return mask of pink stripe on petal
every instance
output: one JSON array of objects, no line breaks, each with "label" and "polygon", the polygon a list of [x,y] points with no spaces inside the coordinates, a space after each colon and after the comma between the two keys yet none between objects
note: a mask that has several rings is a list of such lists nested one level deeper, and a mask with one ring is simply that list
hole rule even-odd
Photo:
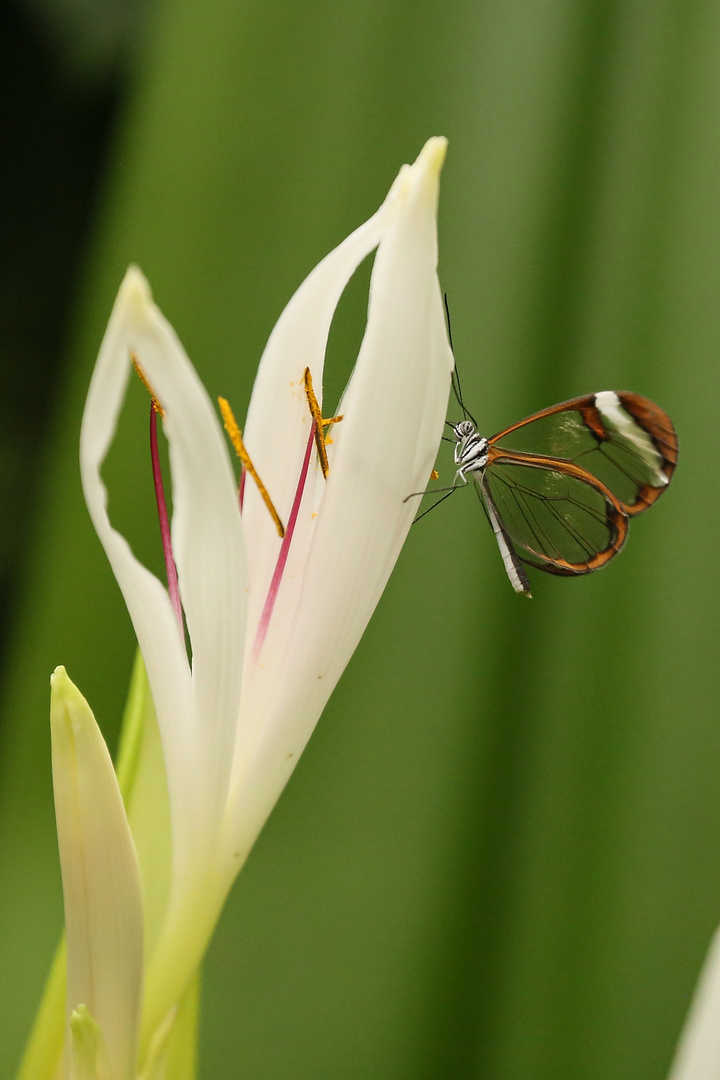
[{"label": "pink stripe on petal", "polygon": [[152,472],[157,505],[162,545],[165,562],[167,582],[169,596],[179,624],[181,634],[184,640],[184,626],[177,571],[172,550],[171,533],[166,503],[158,448],[157,427],[157,414],[154,404],[150,406],[150,439]]},{"label": "pink stripe on petal", "polygon": [[285,533],[264,605],[253,645],[252,660],[257,661],[266,637],[282,578],[284,572],[308,474],[309,466],[315,437],[316,425],[313,420],[300,475]]}]

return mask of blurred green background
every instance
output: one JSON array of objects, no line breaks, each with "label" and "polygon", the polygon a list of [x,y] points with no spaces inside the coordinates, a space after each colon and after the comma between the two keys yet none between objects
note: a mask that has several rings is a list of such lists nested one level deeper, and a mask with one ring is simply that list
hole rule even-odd
[{"label": "blurred green background", "polygon": [[[49,779],[48,675],[65,663],[114,746],[133,653],[129,621],[82,504],[76,460],[79,420],[88,378],[116,289],[129,260],[139,262],[212,394],[223,392],[242,416],[264,341],[288,297],[315,263],[378,206],[395,174],[434,133],[450,137],[440,212],[441,279],[450,296],[456,350],[468,403],[487,435],[556,400],[599,389],[633,389],[659,401],[675,420],[682,450],[673,490],[632,529],[627,550],[604,572],[574,582],[535,574],[532,603],[513,596],[485,519],[471,493],[453,499],[413,530],[381,605],[228,904],[205,965],[200,1076],[206,1080],[658,1080],[665,1076],[707,942],[720,917],[720,719],[718,712],[717,418],[720,414],[720,12],[718,0],[308,0],[155,0],[14,0],[3,5],[1,58],[8,78],[0,114],[4,153],[0,322],[0,588],[3,673],[0,757],[0,1077],[12,1077],[63,921]],[[142,554],[158,551],[142,409],[128,414],[108,472],[114,521],[130,522]],[[337,398],[362,330],[363,272],[341,305],[331,342],[326,401]]]}]

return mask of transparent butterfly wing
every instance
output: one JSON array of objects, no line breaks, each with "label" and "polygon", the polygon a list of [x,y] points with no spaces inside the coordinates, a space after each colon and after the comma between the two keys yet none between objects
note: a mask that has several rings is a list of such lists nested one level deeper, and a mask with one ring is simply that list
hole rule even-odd
[{"label": "transparent butterfly wing", "polygon": [[673,424],[665,412],[652,402],[638,394],[609,391],[567,401],[522,420],[489,440],[492,450],[536,454],[575,464],[612,493],[628,516],[633,516],[650,506],[667,488],[677,463],[678,443]]},{"label": "transparent butterfly wing", "polygon": [[516,453],[506,454],[498,450],[492,455],[478,489],[488,508],[489,504],[502,525],[505,535],[522,561],[549,572],[562,575],[584,574],[602,566],[619,551],[626,537],[628,520],[621,504],[606,487],[571,462],[535,455]]}]

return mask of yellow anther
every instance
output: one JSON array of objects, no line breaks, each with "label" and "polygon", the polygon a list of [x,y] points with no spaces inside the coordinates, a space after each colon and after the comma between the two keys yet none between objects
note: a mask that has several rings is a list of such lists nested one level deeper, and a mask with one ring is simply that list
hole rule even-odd
[{"label": "yellow anther", "polygon": [[326,446],[333,441],[326,437],[324,428],[342,421],[343,415],[336,416],[328,419],[323,419],[322,415],[313,387],[310,369],[306,368],[304,374],[304,381],[306,394],[311,415],[315,423],[315,443],[323,476],[326,480],[329,470]]},{"label": "yellow anther", "polygon": [[431,472],[430,476],[430,480],[432,481],[440,479],[439,478],[439,474],[434,468]]},{"label": "yellow anther", "polygon": [[242,440],[242,435],[231,408],[227,400],[222,397],[218,397],[218,401],[222,415],[225,429],[235,450],[238,457],[247,473],[252,477],[265,504],[275,524],[280,538],[284,538],[285,532],[283,524],[274,506],[267,490],[261,480],[246,450]]},{"label": "yellow anther", "polygon": [[136,373],[150,395],[153,408],[158,415],[164,419],[165,412],[154,392],[151,385],[140,364],[137,353],[132,350],[130,354],[132,363]]}]

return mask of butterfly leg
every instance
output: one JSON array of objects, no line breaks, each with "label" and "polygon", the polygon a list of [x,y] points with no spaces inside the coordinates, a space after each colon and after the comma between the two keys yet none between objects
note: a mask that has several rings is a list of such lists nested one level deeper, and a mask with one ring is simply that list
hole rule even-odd
[{"label": "butterfly leg", "polygon": [[461,489],[457,486],[453,486],[447,489],[435,489],[436,491],[441,490],[445,490],[445,494],[419,515],[413,520],[413,524],[417,523],[422,518],[448,498],[455,492]]}]

